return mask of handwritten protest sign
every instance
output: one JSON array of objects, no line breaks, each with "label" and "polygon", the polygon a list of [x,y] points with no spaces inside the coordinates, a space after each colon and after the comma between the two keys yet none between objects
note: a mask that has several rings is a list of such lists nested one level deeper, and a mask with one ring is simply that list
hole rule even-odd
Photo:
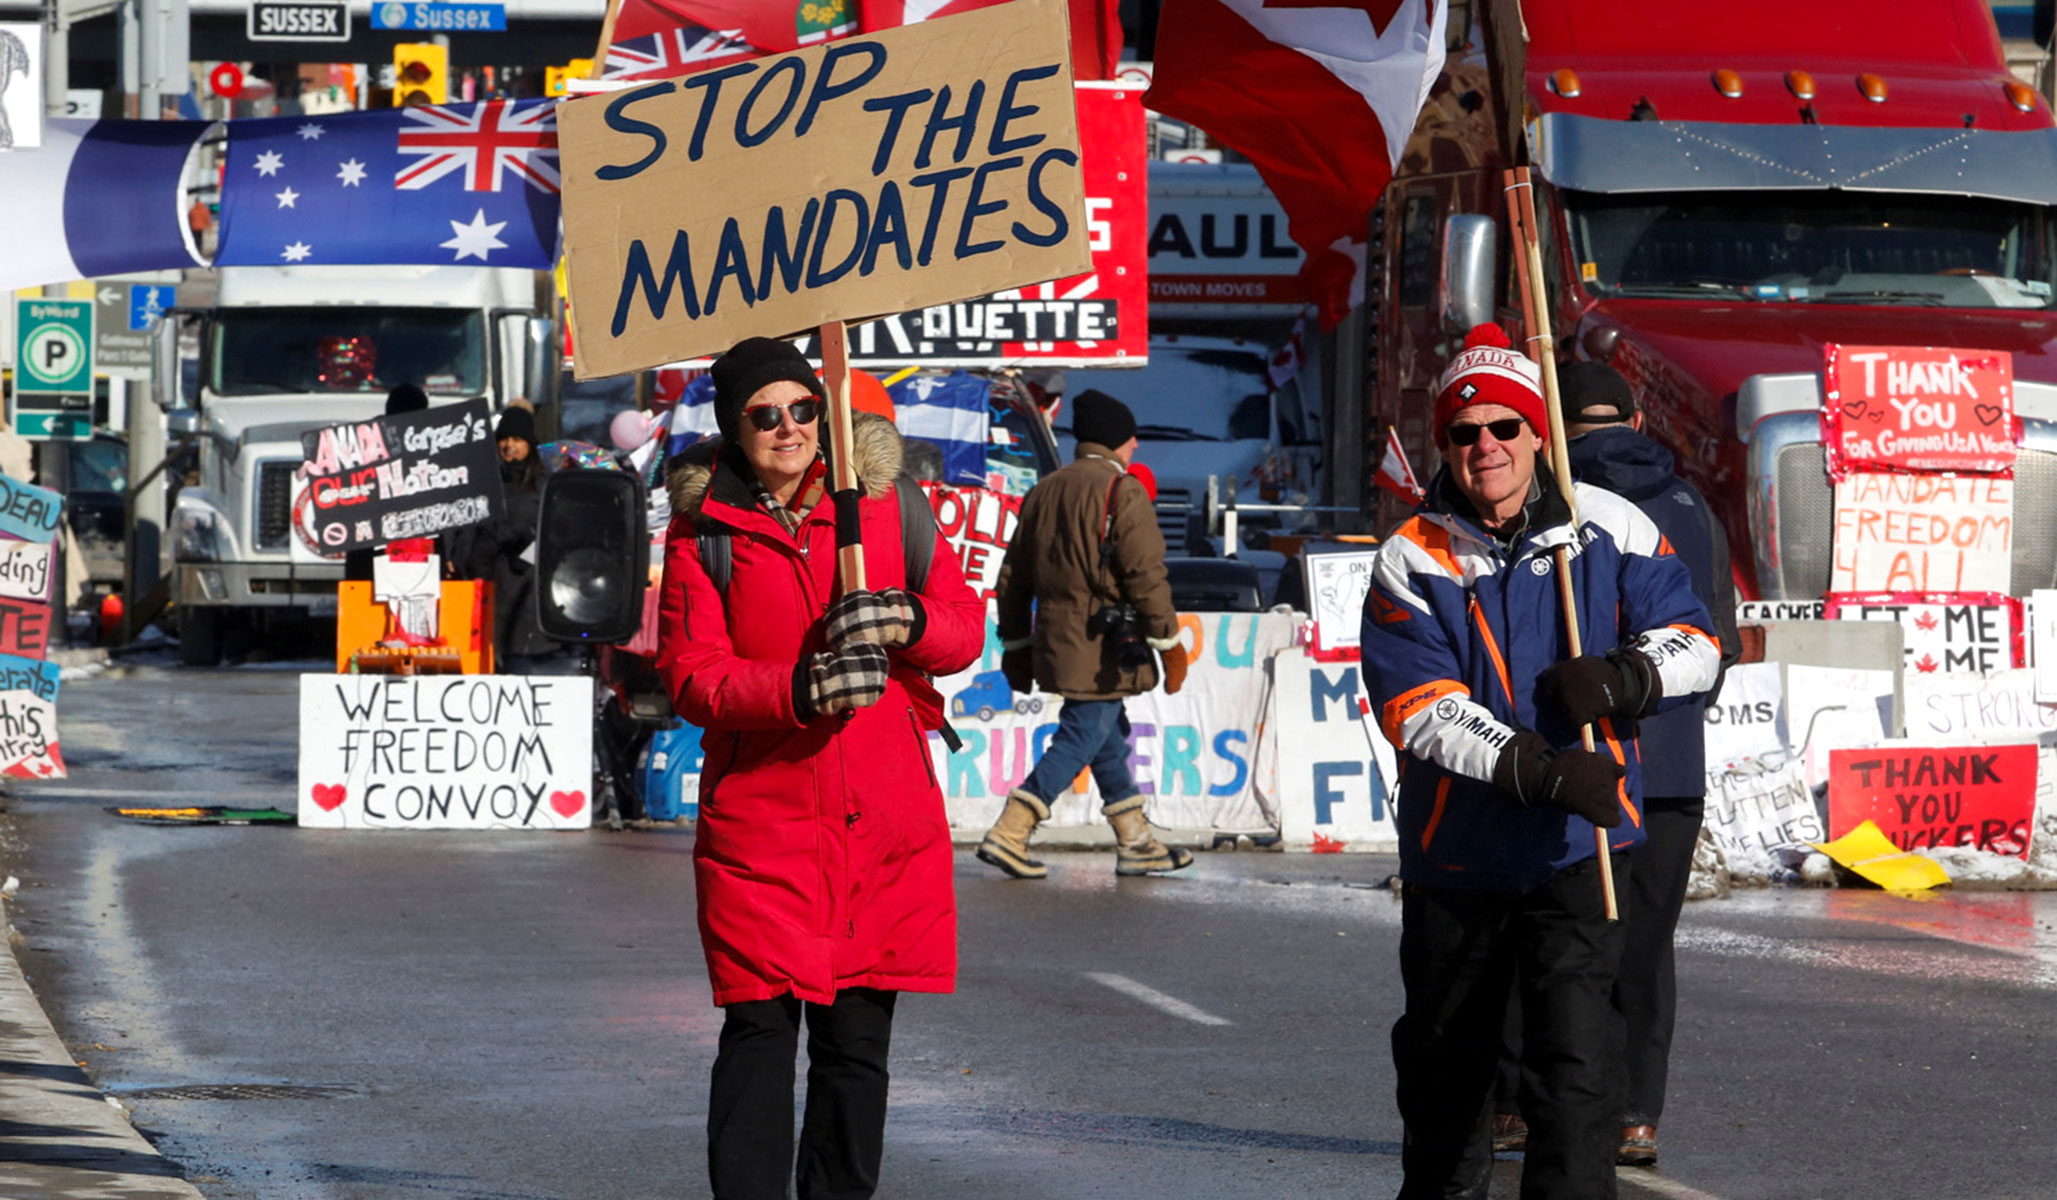
[{"label": "handwritten protest sign", "polygon": [[2026,858],[2037,785],[2037,746],[2032,742],[2010,745],[1940,746],[1895,742],[1875,747],[1836,750],[1830,754],[1829,811],[1831,834],[1839,837],[1870,819],[1901,850],[1963,846]]},{"label": "handwritten protest sign", "polygon": [[1818,600],[1784,600],[1780,601],[1739,601],[1737,605],[1737,622],[1747,624],[1767,621],[1818,620],[1823,618],[1822,602]]},{"label": "handwritten protest sign", "polygon": [[300,677],[299,823],[303,826],[362,829],[428,828],[573,829],[590,827],[592,682],[583,676],[409,676],[308,674]]},{"label": "handwritten protest sign", "polygon": [[317,543],[333,552],[376,547],[398,539],[417,538],[499,517],[504,511],[491,415],[485,400],[480,399],[346,425],[333,426],[302,434],[312,515],[308,524]]},{"label": "handwritten protest sign", "polygon": [[28,600],[43,601],[50,597],[52,560],[54,551],[52,544],[15,540],[0,540],[0,597]]},{"label": "handwritten protest sign", "polygon": [[2035,691],[2033,672],[2024,669],[1998,671],[1986,676],[1907,675],[1903,681],[1907,734],[1910,738],[1941,741],[1987,739],[1996,734],[2037,734],[2057,731],[2057,704],[2040,703]]},{"label": "handwritten protest sign", "polygon": [[0,654],[13,655],[40,660],[46,657],[52,615],[50,607],[43,603],[0,598]]},{"label": "handwritten protest sign", "polygon": [[0,654],[0,774],[23,778],[63,778],[66,772],[60,751],[55,709],[60,683],[60,670],[56,664]]},{"label": "handwritten protest sign", "polygon": [[1856,470],[2011,473],[2016,454],[2013,415],[2011,355],[2005,352],[1970,352],[1949,349],[1831,345],[1827,346],[1824,419],[1830,476],[1839,481]]},{"label": "handwritten protest sign", "polygon": [[2010,586],[2013,502],[2013,481],[1993,476],[1948,476],[1853,473],[1835,485],[1831,592],[2009,592]]},{"label": "handwritten protest sign", "polygon": [[1710,777],[1722,773],[1729,765],[1748,759],[1783,757],[1787,746],[1783,727],[1784,683],[1781,664],[1775,663],[1738,664],[1725,672],[1719,694],[1709,701],[1703,712],[1705,764]]},{"label": "handwritten protest sign", "polygon": [[1375,551],[1307,555],[1304,559],[1316,650],[1325,651],[1359,645]]},{"label": "handwritten protest sign", "polygon": [[1912,674],[1963,673],[1984,674],[2017,666],[2021,660],[2022,622],[2020,601],[2002,594],[1832,593],[1824,599],[1828,619],[1897,621],[1903,628],[1905,665]]},{"label": "handwritten protest sign", "polygon": [[996,593],[998,572],[1018,524],[1022,497],[1004,494],[987,489],[924,483],[940,531],[960,560],[967,584],[984,599],[991,599]]},{"label": "handwritten protest sign", "polygon": [[0,534],[28,542],[45,543],[52,541],[62,517],[63,498],[59,493],[0,475]]},{"label": "handwritten protest sign", "polygon": [[784,335],[832,321],[907,311],[1083,273],[1091,268],[1066,22],[1056,0],[1017,1],[561,104],[565,230],[579,378],[611,375],[722,351],[747,335]]},{"label": "handwritten protest sign", "polygon": [[1824,829],[1801,763],[1794,759],[1769,768],[1756,767],[1722,772],[1710,788],[1705,807],[1704,827],[1722,850],[1731,870],[1739,875],[1764,875],[1779,865],[1780,851],[1796,851],[1810,842],[1825,840]]}]

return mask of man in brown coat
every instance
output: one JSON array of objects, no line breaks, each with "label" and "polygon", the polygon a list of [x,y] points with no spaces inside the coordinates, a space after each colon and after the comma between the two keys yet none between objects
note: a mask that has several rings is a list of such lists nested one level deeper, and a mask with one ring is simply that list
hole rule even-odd
[{"label": "man in brown coat", "polygon": [[1143,486],[1126,473],[1137,446],[1135,417],[1121,401],[1089,389],[1072,401],[1077,453],[1074,463],[1041,480],[1026,497],[998,579],[998,629],[1003,645],[1002,668],[1015,691],[1027,693],[1037,685],[1064,698],[1056,732],[1032,772],[1008,796],[1002,814],[976,851],[979,858],[1018,878],[1044,878],[1048,868],[1028,855],[1028,837],[1049,814],[1049,802],[1089,765],[1117,840],[1116,874],[1128,876],[1170,871],[1191,865],[1191,853],[1164,847],[1150,831],[1142,796],[1127,767],[1129,726],[1123,698],[1149,691],[1158,684],[1157,654],[1163,654],[1166,691],[1178,691],[1187,667],[1164,563],[1165,545]]}]

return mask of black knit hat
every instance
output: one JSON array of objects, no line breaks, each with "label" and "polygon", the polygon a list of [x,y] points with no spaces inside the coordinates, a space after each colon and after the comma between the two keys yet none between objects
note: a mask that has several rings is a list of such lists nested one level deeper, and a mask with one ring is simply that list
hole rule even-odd
[{"label": "black knit hat", "polygon": [[773,382],[790,381],[803,384],[819,398],[827,399],[825,389],[804,356],[788,342],[766,337],[750,337],[738,343],[714,362],[710,371],[715,389],[715,419],[724,438],[732,443],[736,440],[741,414],[748,400],[760,389]]},{"label": "black knit hat", "polygon": [[403,383],[390,389],[385,405],[385,414],[394,415],[424,410],[429,407],[428,398],[421,388],[411,383]]},{"label": "black knit hat", "polygon": [[1610,365],[1595,361],[1576,361],[1560,367],[1558,373],[1560,409],[1566,425],[1585,424],[1595,425],[1630,421],[1637,411],[1633,393],[1627,381]]},{"label": "black knit hat", "polygon": [[536,429],[534,413],[530,408],[511,404],[502,414],[496,428],[495,441],[512,437],[522,439],[534,447]]},{"label": "black knit hat", "polygon": [[1137,435],[1137,424],[1131,410],[1121,401],[1096,389],[1087,389],[1072,399],[1072,430],[1077,442],[1090,442],[1112,449],[1118,448]]}]

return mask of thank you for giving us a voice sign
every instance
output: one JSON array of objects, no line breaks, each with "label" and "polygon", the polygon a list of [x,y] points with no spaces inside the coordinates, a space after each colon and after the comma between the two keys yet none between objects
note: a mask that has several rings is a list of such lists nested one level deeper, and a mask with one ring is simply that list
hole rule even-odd
[{"label": "thank you for giving us a voice sign", "polygon": [[479,399],[347,425],[332,426],[302,434],[309,515],[305,524],[319,550],[330,555],[379,546],[398,539],[428,537],[442,531],[500,517],[504,511],[492,417],[485,400]]},{"label": "thank you for giving us a voice sign", "polygon": [[1091,266],[1065,12],[1060,0],[1016,1],[560,105],[565,231],[579,378],[601,377],[721,352],[746,336],[792,334],[831,322],[913,310],[1086,272]]},{"label": "thank you for giving us a voice sign", "polygon": [[1831,475],[1838,480],[1855,471],[1961,472],[2011,475],[2016,453],[2011,354],[2003,351],[1841,345],[1832,343],[1826,347],[1824,422]]}]

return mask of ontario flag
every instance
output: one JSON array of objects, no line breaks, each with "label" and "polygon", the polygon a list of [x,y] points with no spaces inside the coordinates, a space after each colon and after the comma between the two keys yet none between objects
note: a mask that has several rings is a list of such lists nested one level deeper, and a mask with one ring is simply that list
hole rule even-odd
[{"label": "ontario flag", "polygon": [[1327,330],[1363,299],[1365,250],[1370,214],[1390,180],[1426,98],[1444,63],[1445,0],[1164,0],[1156,47],[1153,85],[1143,98],[1146,107],[1193,124],[1252,161],[1288,216],[1290,235],[1308,256],[1300,274]]}]

